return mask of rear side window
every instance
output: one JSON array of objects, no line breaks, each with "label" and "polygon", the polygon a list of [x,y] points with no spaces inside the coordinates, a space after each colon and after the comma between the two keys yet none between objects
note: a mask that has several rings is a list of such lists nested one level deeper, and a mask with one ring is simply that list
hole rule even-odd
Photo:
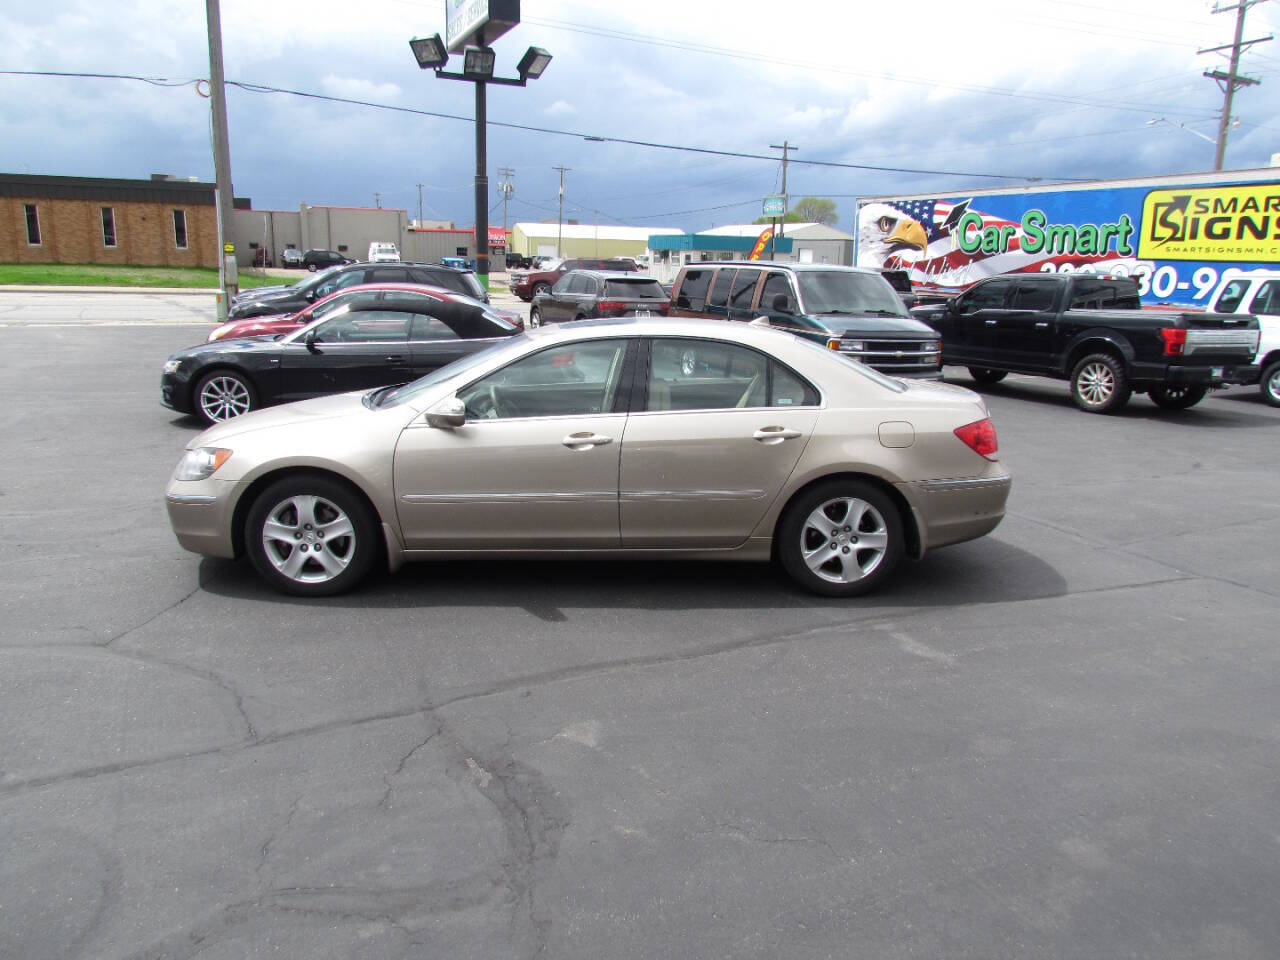
[{"label": "rear side window", "polygon": [[751,307],[755,291],[760,275],[760,271],[749,269],[738,270],[731,292],[729,305],[731,309],[739,311],[748,311]]},{"label": "rear side window", "polygon": [[678,292],[676,302],[676,307],[694,310],[701,310],[705,306],[712,278],[714,274],[713,270],[701,269],[699,270],[687,270]]},{"label": "rear side window", "polygon": [[1249,281],[1243,280],[1233,280],[1225,287],[1218,301],[1216,308],[1217,312],[1235,312],[1238,308],[1249,287]]},{"label": "rear side window", "polygon": [[1072,288],[1070,308],[1075,309],[1138,309],[1140,305],[1135,285],[1101,281],[1094,279],[1083,279],[1077,278]]},{"label": "rear side window", "polygon": [[817,405],[819,396],[814,388],[783,365],[750,348],[718,341],[661,338],[653,340],[646,410],[653,411],[752,408],[768,406]]},{"label": "rear side window", "polygon": [[592,279],[586,275],[581,273],[572,275],[567,291],[569,294],[590,294],[594,292],[594,285]]},{"label": "rear side window", "polygon": [[1263,284],[1252,301],[1249,313],[1273,316],[1280,315],[1280,281],[1270,280]]},{"label": "rear side window", "polygon": [[606,281],[605,286],[604,296],[628,299],[647,299],[666,300],[666,295],[660,283],[655,280],[625,280],[611,279]]},{"label": "rear side window", "polygon": [[716,274],[710,295],[707,301],[707,306],[723,307],[727,306],[730,286],[736,273],[734,269],[720,269]]},{"label": "rear side window", "polygon": [[1053,309],[1056,301],[1057,290],[1055,285],[1051,283],[1021,282],[1017,285],[1012,305],[1014,309],[1030,311],[1048,311]]}]

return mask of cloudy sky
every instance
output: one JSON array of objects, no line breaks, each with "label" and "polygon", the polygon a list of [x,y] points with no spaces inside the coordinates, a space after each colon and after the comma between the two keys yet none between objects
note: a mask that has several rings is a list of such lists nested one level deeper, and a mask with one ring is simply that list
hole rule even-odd
[{"label": "cloudy sky", "polygon": [[[1213,14],[1206,0],[913,0],[912,4],[845,0],[646,0],[632,3],[574,0],[522,0],[522,23],[496,43],[499,74],[511,75],[527,45],[547,47],[555,58],[543,77],[524,88],[489,88],[490,223],[503,222],[498,167],[515,170],[508,221],[555,219],[559,165],[566,166],[566,219],[694,229],[750,221],[779,185],[777,161],[596,141],[599,136],[762,156],[785,139],[800,147],[792,158],[883,169],[793,163],[788,172],[789,194],[833,197],[842,229],[851,230],[855,196],[936,191],[941,194],[1041,180],[1143,176],[1212,169],[1216,133],[1222,93],[1202,71],[1228,65],[1222,55],[1195,52],[1231,41],[1235,13]],[[392,207],[417,213],[420,182],[424,216],[473,224],[473,87],[418,70],[406,41],[444,30],[444,0],[303,0],[221,0],[227,80],[463,117],[457,120],[229,87],[228,105],[234,186],[258,208],[291,209],[306,203]],[[209,74],[203,0],[60,0],[42,4],[6,4],[0,15],[0,69],[131,74],[170,81],[172,87],[134,81],[0,75],[0,171],[141,179],[156,171],[213,180],[208,106],[191,81]],[[1241,67],[1263,84],[1237,92],[1226,168],[1263,167],[1280,147],[1280,41],[1256,45]],[[1244,36],[1264,36],[1280,25],[1280,1],[1250,8]],[[500,121],[564,134],[498,127]]]}]

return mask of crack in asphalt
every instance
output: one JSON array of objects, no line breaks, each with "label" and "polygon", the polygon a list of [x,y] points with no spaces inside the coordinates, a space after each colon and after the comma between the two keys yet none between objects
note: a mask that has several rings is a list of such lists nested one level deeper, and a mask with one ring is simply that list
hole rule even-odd
[{"label": "crack in asphalt", "polygon": [[443,732],[443,723],[431,713],[428,717],[436,722],[434,728],[429,732],[426,737],[412,747],[400,760],[396,768],[388,774],[384,774],[382,778],[387,789],[377,803],[379,809],[390,810],[390,801],[394,788],[393,780],[403,772],[408,762],[416,753],[424,748]]}]

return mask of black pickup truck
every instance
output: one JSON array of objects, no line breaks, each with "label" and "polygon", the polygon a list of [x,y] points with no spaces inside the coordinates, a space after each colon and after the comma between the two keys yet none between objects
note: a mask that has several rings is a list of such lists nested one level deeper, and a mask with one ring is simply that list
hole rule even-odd
[{"label": "black pickup truck", "polygon": [[964,365],[978,383],[995,383],[1011,372],[1070,380],[1072,400],[1086,412],[1105,413],[1120,410],[1134,392],[1146,392],[1157,405],[1169,409],[1186,409],[1201,401],[1209,387],[1248,382],[1260,332],[1255,316],[1141,308],[1136,280],[1082,274],[1009,274],[980,281],[947,304],[916,307],[911,313],[941,333],[943,364]]}]

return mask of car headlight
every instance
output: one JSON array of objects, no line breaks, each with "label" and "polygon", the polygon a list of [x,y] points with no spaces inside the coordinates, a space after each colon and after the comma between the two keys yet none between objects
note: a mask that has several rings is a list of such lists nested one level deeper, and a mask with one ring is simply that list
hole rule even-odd
[{"label": "car headlight", "polygon": [[924,350],[927,352],[938,352],[940,345],[940,341],[927,341],[924,345]]},{"label": "car headlight", "polygon": [[179,359],[170,359],[165,362],[163,366],[163,373],[167,375],[175,373],[181,365],[182,361]]},{"label": "car headlight", "polygon": [[227,323],[215,328],[209,335],[208,342],[212,342],[222,338],[235,326],[231,323]]},{"label": "car headlight", "polygon": [[865,345],[863,341],[853,340],[848,341],[843,341],[841,345],[841,349],[857,352],[861,352],[865,349]]},{"label": "car headlight", "polygon": [[230,449],[222,448],[203,447],[187,450],[179,464],[174,478],[180,481],[196,481],[206,479],[219,469],[233,453]]}]

